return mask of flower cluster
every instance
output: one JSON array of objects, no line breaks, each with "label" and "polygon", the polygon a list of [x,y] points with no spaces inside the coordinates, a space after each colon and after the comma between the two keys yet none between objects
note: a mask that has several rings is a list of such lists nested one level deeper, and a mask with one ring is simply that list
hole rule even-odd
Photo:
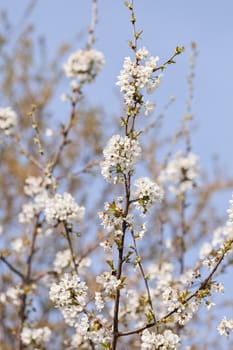
[{"label": "flower cluster", "polygon": [[96,277],[96,282],[102,285],[102,287],[107,295],[108,293],[109,295],[119,287],[121,283],[121,280],[119,280],[115,277],[117,276],[112,275],[111,272],[103,272],[102,274]]},{"label": "flower cluster", "polygon": [[47,178],[45,179],[41,178],[43,177],[38,177],[30,176],[25,180],[24,190],[25,194],[31,197],[34,197],[40,193],[41,193],[44,188],[52,184],[52,179]]},{"label": "flower cluster", "polygon": [[48,223],[55,226],[61,222],[65,222],[70,224],[74,222],[79,223],[81,222],[84,216],[85,209],[77,204],[74,199],[70,194],[65,192],[64,194],[55,194],[55,196],[47,199],[45,207],[45,216]]},{"label": "flower cluster", "polygon": [[15,111],[14,111],[9,107],[5,107],[7,108],[0,108],[0,132],[2,132],[7,136],[11,135],[16,124],[17,117]]},{"label": "flower cluster", "polygon": [[101,162],[101,172],[103,176],[107,181],[115,183],[121,183],[124,181],[124,177],[128,174],[133,174],[134,170],[134,166],[140,158],[141,154],[141,148],[137,140],[126,136],[114,135],[108,142],[103,152],[104,156],[104,161]]},{"label": "flower cluster", "polygon": [[32,200],[28,203],[27,203],[22,206],[22,210],[19,215],[19,222],[22,223],[31,223],[36,215],[38,214],[45,208],[46,202],[48,199],[48,192],[47,187],[52,184],[54,180],[53,180],[49,178],[42,179],[42,177],[28,177],[25,181],[24,190],[25,194],[30,197],[32,197]]},{"label": "flower cluster", "polygon": [[143,350],[158,350],[156,349],[163,350],[174,350],[178,349],[180,344],[180,340],[179,336],[175,334],[170,330],[165,330],[163,334],[157,334],[153,333],[146,329],[146,330],[143,331],[141,338],[142,343],[141,348]]},{"label": "flower cluster", "polygon": [[63,278],[61,279],[59,283],[53,283],[50,288],[49,294],[50,298],[54,303],[56,307],[60,309],[62,313],[67,324],[73,327],[78,316],[83,310],[86,304],[87,291],[87,287],[85,282],[81,281],[77,275],[72,275],[64,274]]},{"label": "flower cluster", "polygon": [[194,154],[190,153],[186,156],[182,155],[179,151],[174,157],[174,159],[169,162],[166,167],[162,171],[158,179],[162,182],[168,182],[172,183],[170,190],[174,193],[178,195],[184,193],[185,191],[193,188],[195,184],[195,181],[199,173],[199,166],[198,157]]},{"label": "flower cluster", "polygon": [[220,335],[229,336],[230,332],[232,332],[233,330],[233,319],[231,319],[227,320],[226,317],[224,317],[219,324],[217,328],[218,331]]},{"label": "flower cluster", "polygon": [[130,109],[134,109],[137,104],[137,107],[144,105],[147,114],[152,111],[153,105],[148,101],[144,102],[142,91],[145,88],[147,93],[151,93],[159,86],[160,82],[160,76],[155,76],[154,73],[156,69],[159,58],[157,57],[150,56],[148,51],[144,48],[140,48],[136,53],[136,62],[132,61],[130,57],[126,57],[123,64],[123,68],[121,71],[116,84],[119,85],[124,96],[124,101],[126,106]]},{"label": "flower cluster", "polygon": [[5,293],[0,293],[0,303],[5,304],[8,300],[11,305],[18,306],[20,305],[21,295],[22,297],[23,292],[22,288],[18,285],[14,286],[12,286],[7,289]]},{"label": "flower cluster", "polygon": [[70,78],[74,78],[78,80],[80,84],[89,83],[93,82],[98,74],[102,69],[105,62],[104,58],[102,53],[94,49],[85,50],[79,50],[69,56],[67,63],[64,64],[64,68],[66,76]]},{"label": "flower cluster", "polygon": [[232,199],[229,201],[230,205],[229,209],[227,210],[228,216],[228,225],[231,225],[229,224],[233,225],[233,196],[232,194]]},{"label": "flower cluster", "polygon": [[137,189],[134,191],[133,196],[135,202],[136,208],[140,209],[142,211],[143,215],[147,213],[148,209],[152,206],[157,202],[160,202],[163,198],[163,191],[156,183],[152,181],[147,177],[141,177],[134,182],[134,185]]},{"label": "flower cluster", "polygon": [[225,226],[217,228],[214,232],[213,237],[211,242],[205,242],[200,250],[200,256],[203,265],[210,269],[213,268],[218,260],[221,259],[222,255],[226,256],[231,255],[233,251],[233,246],[232,248],[233,242],[233,201],[231,198],[230,203],[230,208],[227,210],[228,214],[228,219]]},{"label": "flower cluster", "polygon": [[101,315],[94,317],[89,318],[89,320],[87,315],[83,315],[79,320],[80,321],[76,324],[74,336],[72,336],[71,343],[72,348],[79,349],[87,349],[89,348],[88,344],[88,340],[95,344],[101,345],[98,348],[109,348],[112,332],[109,328],[107,320]]},{"label": "flower cluster", "polygon": [[124,212],[121,200],[121,198],[120,197],[120,201],[116,202],[114,199],[112,202],[106,202],[105,205],[105,211],[102,212],[102,211],[98,213],[100,220],[101,218],[102,223],[101,223],[104,227],[106,229],[110,231],[114,230],[114,233],[120,235],[122,234],[121,227],[122,224],[124,219],[123,214],[124,216]]},{"label": "flower cluster", "polygon": [[[51,336],[51,331],[48,327],[36,328],[30,328],[26,326],[24,326],[21,335],[21,339],[23,344],[26,345],[31,345],[40,347],[43,343],[49,341]],[[32,348],[35,349],[35,347]]]},{"label": "flower cluster", "polygon": [[[63,269],[67,268],[70,264],[72,260],[70,249],[65,249],[65,250],[57,252],[53,263],[55,271],[59,273],[61,273]],[[76,262],[78,266],[78,273],[81,274],[85,273],[87,266],[88,268],[91,264],[91,260],[89,257],[85,257],[80,261],[76,261]]]}]

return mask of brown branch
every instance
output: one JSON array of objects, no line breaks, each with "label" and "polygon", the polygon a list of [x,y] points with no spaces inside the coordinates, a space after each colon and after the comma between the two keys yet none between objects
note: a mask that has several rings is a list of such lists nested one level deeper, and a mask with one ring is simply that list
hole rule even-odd
[{"label": "brown branch", "polygon": [[64,223],[65,232],[69,248],[71,256],[71,257],[74,267],[75,272],[78,273],[78,267],[75,256],[73,248],[72,241],[70,236],[70,232],[69,228],[68,228],[66,223]]},{"label": "brown branch", "polygon": [[70,117],[67,125],[63,127],[62,132],[61,130],[62,140],[57,151],[55,154],[51,163],[51,167],[50,169],[52,173],[54,169],[58,163],[59,163],[62,152],[65,146],[67,145],[68,141],[68,136],[71,129],[74,123],[76,112],[75,114],[76,103],[77,105],[77,100],[75,100],[71,102],[71,106],[72,106]]},{"label": "brown branch", "polygon": [[156,319],[155,317],[153,305],[151,296],[149,287],[148,280],[146,277],[141,261],[141,259],[138,251],[136,242],[133,230],[130,230],[134,245],[134,250],[138,259],[137,263],[138,263],[140,271],[142,275],[146,289],[147,292],[148,302],[150,306],[151,311],[151,315],[153,319],[153,323],[154,321],[156,324]]},{"label": "brown branch", "polygon": [[[35,251],[35,246],[38,228],[40,226],[39,219],[39,215],[37,215],[35,219],[34,230],[33,228],[32,238],[27,259],[25,268],[25,272],[23,276],[23,286],[28,286],[31,282],[31,274],[32,262]],[[23,344],[21,338],[21,334],[23,327],[24,322],[26,318],[26,314],[25,312],[27,304],[27,290],[26,292],[24,288],[24,291],[21,297],[21,303],[19,313],[19,324],[17,332],[17,340],[16,349],[19,350],[23,350]]]},{"label": "brown branch", "polygon": [[24,275],[11,264],[7,259],[2,256],[0,256],[0,260],[6,264],[10,270],[16,274],[22,279],[24,279]]}]

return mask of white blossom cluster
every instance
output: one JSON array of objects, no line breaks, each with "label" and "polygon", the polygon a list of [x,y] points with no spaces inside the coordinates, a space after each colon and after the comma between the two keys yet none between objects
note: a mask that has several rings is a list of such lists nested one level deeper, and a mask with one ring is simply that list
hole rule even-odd
[{"label": "white blossom cluster", "polygon": [[229,336],[230,332],[233,332],[233,319],[229,319],[229,320],[224,317],[219,324],[217,328],[218,331],[220,335],[223,335],[227,337]]},{"label": "white blossom cluster", "polygon": [[144,291],[141,291],[138,287],[137,289],[133,289],[127,288],[127,290],[123,289],[121,292],[122,297],[124,297],[124,305],[121,309],[120,314],[121,322],[124,324],[128,324],[132,322],[133,321],[135,325],[136,328],[144,327],[145,323],[145,315],[147,315],[151,313],[151,308],[148,302],[147,296]]},{"label": "white blossom cluster", "polygon": [[94,49],[87,49],[85,50],[79,50],[70,55],[67,62],[64,64],[64,68],[66,76],[70,78],[74,78],[78,80],[80,84],[89,83],[93,82],[98,74],[102,69],[105,63],[104,57],[102,53]]},{"label": "white blossom cluster", "polygon": [[34,328],[30,328],[26,326],[24,326],[21,335],[21,339],[23,344],[26,345],[33,345],[33,350],[36,350],[35,346],[38,346],[38,350],[42,344],[43,345],[44,342],[48,342],[50,339],[51,335],[51,331],[48,327]]},{"label": "white blossom cluster", "polygon": [[53,184],[54,182],[54,180],[50,178],[47,177],[43,179],[43,178],[39,176],[39,177],[30,176],[26,178],[24,186],[24,193],[29,196],[32,197],[36,196],[40,193],[48,186]]},{"label": "white blossom cluster", "polygon": [[92,341],[95,344],[101,344],[101,348],[103,348],[103,344],[108,345],[110,344],[111,340],[112,333],[108,326],[108,321],[101,315],[94,317],[88,318],[88,315],[83,315],[79,320],[75,327],[75,332],[71,340],[71,346],[77,349],[85,349],[89,348],[88,344],[88,340]]},{"label": "white blossom cluster", "polygon": [[230,223],[233,227],[233,193],[232,195],[232,199],[229,201],[230,205],[230,206],[227,212],[228,212],[228,225],[230,225]]},{"label": "white blossom cluster", "polygon": [[25,223],[23,224],[31,223],[35,217],[35,215],[39,214],[45,208],[46,202],[48,198],[48,192],[47,187],[53,184],[54,180],[50,178],[35,177],[31,176],[25,179],[24,191],[26,195],[32,198],[32,200],[28,203],[27,203],[22,206],[22,210],[19,214],[18,218],[20,223]]},{"label": "white blossom cluster", "polygon": [[11,240],[11,247],[15,252],[19,253],[23,253],[25,250],[28,244],[28,242],[24,239],[22,238],[24,237],[18,237],[16,238]]},{"label": "white blossom cluster", "polygon": [[198,157],[194,154],[190,153],[186,156],[181,154],[183,153],[179,152],[175,154],[174,159],[169,162],[166,167],[162,170],[160,174],[159,179],[162,183],[166,182],[173,183],[169,188],[172,192],[178,195],[183,193],[188,190],[193,188],[197,177],[200,171]]},{"label": "white blossom cluster", "polygon": [[[225,252],[225,256],[230,255],[233,253],[233,249],[232,245],[233,239],[233,227],[232,222],[228,221],[225,226],[217,228],[213,233],[213,237],[211,242],[205,242],[201,247],[199,255],[203,265],[210,269],[213,268],[216,263],[216,258],[220,257],[223,253],[223,251]],[[228,245],[229,243],[229,249],[226,250],[226,245]]]},{"label": "white blossom cluster", "polygon": [[133,174],[134,170],[134,166],[141,156],[141,148],[137,140],[131,138],[127,136],[123,137],[119,135],[114,135],[108,142],[104,150],[103,151],[104,159],[101,163],[101,172],[104,178],[109,182],[117,183],[121,183],[124,181],[124,177],[128,174]]},{"label": "white blossom cluster", "polygon": [[116,84],[120,86],[121,91],[124,96],[124,102],[128,108],[135,108],[136,104],[143,105],[145,109],[145,115],[149,114],[153,109],[153,103],[147,101],[145,102],[143,97],[142,90],[145,89],[147,93],[152,93],[160,84],[161,76],[155,76],[154,72],[155,72],[159,58],[157,57],[150,56],[148,51],[146,48],[142,48],[137,51],[136,56],[136,62],[132,61],[130,57],[126,57],[123,64],[123,68],[120,72],[117,83]]},{"label": "white blossom cluster", "polygon": [[101,292],[95,292],[95,304],[98,311],[101,311],[104,307],[104,302]]},{"label": "white blossom cluster", "polygon": [[45,205],[45,213],[46,221],[50,224],[55,226],[61,222],[74,223],[72,222],[80,223],[82,220],[84,216],[85,209],[77,204],[74,199],[69,193],[65,192],[64,194],[58,194],[60,193],[55,194],[55,196],[51,198],[48,198]]},{"label": "white blossom cluster", "polygon": [[141,339],[142,343],[141,346],[141,350],[158,350],[156,349],[163,350],[176,350],[179,348],[180,344],[180,337],[172,332],[171,330],[165,330],[163,334],[156,334],[146,329],[142,333]]},{"label": "white blossom cluster", "polygon": [[163,190],[156,183],[152,181],[147,177],[142,177],[136,180],[135,179],[134,185],[136,189],[133,193],[133,197],[136,208],[142,211],[143,215],[145,215],[152,205],[153,206],[156,202],[160,202],[163,198]]},{"label": "white blossom cluster", "polygon": [[186,324],[191,320],[198,309],[200,304],[200,300],[196,299],[192,301],[186,302],[182,302],[183,299],[185,294],[188,293],[182,285],[178,286],[174,286],[170,287],[170,286],[163,290],[162,298],[163,306],[167,308],[167,312],[172,312],[176,310],[173,315],[174,319],[174,322],[178,322],[182,326]]},{"label": "white blossom cluster", "polygon": [[100,218],[102,222],[101,223],[105,229],[109,230],[110,231],[114,230],[114,232],[119,231],[119,233],[117,232],[120,236],[122,234],[121,227],[123,220],[123,215],[124,211],[123,209],[122,202],[119,202],[113,201],[111,202],[106,202],[104,203],[105,211],[102,211],[98,213],[99,217]]},{"label": "white blossom cluster", "polygon": [[[167,314],[174,311],[173,316],[174,322],[184,325],[191,320],[198,309],[200,304],[200,299],[193,299],[188,302],[185,301],[189,293],[188,287],[192,286],[196,281],[197,283],[196,276],[191,269],[184,272],[184,274],[180,275],[178,279],[175,279],[173,275],[174,266],[169,263],[163,263],[161,264],[151,264],[148,269],[148,276],[151,281],[151,297],[155,300],[157,300],[156,307],[156,313],[159,318],[163,318]],[[153,285],[155,286],[153,289]]]},{"label": "white blossom cluster", "polygon": [[[87,335],[89,327],[89,321],[88,316],[84,314],[80,317],[78,322],[77,323],[75,328],[75,332],[71,340],[71,346],[75,348],[77,348],[87,340]],[[88,348],[88,344],[85,344],[87,347]]]},{"label": "white blossom cluster", "polygon": [[106,295],[110,295],[118,288],[121,283],[121,280],[119,280],[115,277],[117,276],[112,275],[111,272],[103,272],[102,274],[96,277],[96,282],[102,285],[102,287]]},{"label": "white blossom cluster", "polygon": [[10,136],[13,132],[13,130],[16,125],[17,117],[16,112],[9,107],[5,107],[7,108],[0,108],[0,133],[4,133],[6,136]]},{"label": "white blossom cluster", "polygon": [[4,304],[7,302],[8,302],[16,307],[20,305],[21,301],[21,297],[23,293],[23,292],[22,288],[18,285],[14,286],[12,286],[8,288],[5,292],[1,293],[0,294],[0,303]]},{"label": "white blossom cluster", "polygon": [[[59,273],[61,273],[63,269],[67,268],[70,264],[72,260],[70,249],[65,249],[65,250],[57,252],[53,263],[55,271],[56,271]],[[88,268],[91,264],[91,259],[88,257],[84,257],[80,262],[76,261],[76,262],[78,266],[78,270],[79,274],[81,274],[85,273],[87,266]]]},{"label": "white blossom cluster", "polygon": [[53,263],[55,271],[60,272],[65,268],[69,266],[72,260],[71,254],[69,249],[65,249],[65,250],[57,252],[54,260]]},{"label": "white blossom cluster", "polygon": [[81,281],[77,275],[70,275],[66,273],[61,279],[59,283],[53,283],[50,288],[49,295],[51,300],[52,300],[56,307],[60,309],[62,313],[66,323],[71,326],[74,326],[78,316],[83,310],[86,304],[87,290],[88,289],[85,282]]}]

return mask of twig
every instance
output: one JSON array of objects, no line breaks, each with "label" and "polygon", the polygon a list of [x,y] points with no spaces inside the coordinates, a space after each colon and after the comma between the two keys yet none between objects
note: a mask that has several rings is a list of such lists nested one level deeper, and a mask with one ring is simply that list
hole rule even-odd
[{"label": "twig", "polygon": [[[213,276],[217,270],[224,258],[227,251],[223,250],[222,254],[210,273],[193,293],[182,302],[183,305],[187,304],[190,300],[197,296],[200,291],[206,288],[210,282]],[[144,326],[131,331],[125,332],[119,332],[118,335],[119,337],[131,335],[140,333],[146,329],[153,327],[160,324],[164,322],[172,315],[178,311],[180,307],[178,306],[160,319],[161,320],[157,320],[157,322],[151,322],[148,324]],[[229,246],[232,245],[233,241],[232,239],[229,243]]]},{"label": "twig", "polygon": [[24,275],[18,270],[9,262],[8,263],[7,259],[2,256],[0,256],[0,260],[1,260],[7,265],[10,270],[16,274],[22,279],[24,278]]}]

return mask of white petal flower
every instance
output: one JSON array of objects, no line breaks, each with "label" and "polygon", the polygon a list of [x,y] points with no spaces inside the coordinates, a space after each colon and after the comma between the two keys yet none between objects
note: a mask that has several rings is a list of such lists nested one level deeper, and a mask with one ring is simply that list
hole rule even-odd
[{"label": "white petal flower", "polygon": [[17,116],[15,112],[9,107],[5,108],[0,108],[0,133],[2,132],[7,136],[11,135],[13,132],[14,128],[16,125]]},{"label": "white petal flower", "polygon": [[84,214],[85,210],[84,207],[80,207],[75,201],[73,197],[68,193],[60,194],[57,193],[53,198],[48,198],[46,202],[45,209],[45,214],[47,222],[52,225],[56,225],[61,222],[73,223],[74,222],[80,223],[82,221]]},{"label": "white petal flower", "polygon": [[231,319],[227,320],[225,316],[221,321],[217,328],[218,331],[220,335],[224,335],[224,336],[228,337],[231,331],[232,333],[233,329],[233,319]]},{"label": "white petal flower", "polygon": [[64,275],[58,284],[57,283],[53,283],[50,288],[49,294],[50,298],[54,303],[56,307],[60,309],[64,317],[66,323],[71,326],[74,326],[76,320],[79,315],[83,310],[83,309],[86,304],[87,288],[86,283],[81,281],[77,275],[72,275],[64,274]]},{"label": "white petal flower", "polygon": [[146,329],[142,333],[141,339],[142,341],[141,349],[144,350],[155,350],[159,349],[164,350],[177,350],[180,344],[180,340],[179,336],[175,334],[170,330],[165,330],[163,334],[156,334]]},{"label": "white petal flower", "polygon": [[[146,115],[150,112],[152,108],[152,104],[148,101],[145,103],[143,96],[143,89],[145,89],[147,93],[152,93],[160,84],[161,76],[155,75],[157,65],[159,58],[157,57],[150,56],[146,48],[141,48],[136,52],[136,56],[137,62],[132,61],[130,57],[126,57],[123,64],[123,68],[120,72],[116,85],[119,85],[122,93],[124,96],[124,102],[128,108],[135,108],[135,103],[139,106],[144,106],[146,110]],[[140,98],[135,98],[136,96],[140,96]]]},{"label": "white petal flower", "polygon": [[134,185],[137,189],[133,192],[133,199],[135,200],[135,204],[137,208],[141,210],[144,214],[146,214],[149,208],[155,204],[156,202],[160,202],[163,198],[164,193],[163,192],[163,191],[156,183],[152,181],[147,177],[142,177],[136,180],[135,179]]},{"label": "white petal flower", "polygon": [[105,62],[104,57],[102,53],[94,49],[87,50],[79,50],[72,54],[71,55],[68,60],[64,65],[65,75],[70,78],[76,78],[82,84],[86,83],[90,83],[94,81],[97,75],[102,69]]},{"label": "white petal flower", "polygon": [[35,345],[40,347],[43,343],[49,341],[51,335],[51,331],[48,327],[36,328],[30,328],[26,326],[24,326],[21,335],[21,339],[24,345],[31,345],[29,344]]},{"label": "white petal flower", "polygon": [[108,142],[103,152],[104,156],[104,161],[101,162],[101,171],[103,176],[108,182],[119,183],[124,182],[124,175],[127,175],[129,173],[133,174],[134,170],[134,166],[140,158],[141,154],[141,148],[137,140],[126,137],[128,136],[122,137],[119,135],[114,135]]},{"label": "white petal flower", "polygon": [[194,188],[195,181],[200,172],[199,163],[198,157],[194,154],[190,153],[186,156],[181,154],[183,153],[179,152],[175,154],[174,159],[172,159],[162,171],[159,177],[159,181],[163,183],[166,182],[170,182],[172,185],[169,187],[172,192],[178,195],[185,192],[185,191]]}]

